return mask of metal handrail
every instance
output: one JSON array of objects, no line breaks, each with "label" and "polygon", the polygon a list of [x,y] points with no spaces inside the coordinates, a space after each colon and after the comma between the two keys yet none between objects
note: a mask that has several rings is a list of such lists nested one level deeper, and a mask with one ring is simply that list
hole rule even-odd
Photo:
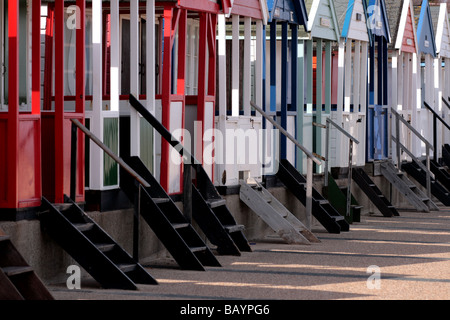
[{"label": "metal handrail", "polygon": [[391,109],[392,114],[396,116],[398,120],[399,120],[404,124],[406,125],[409,130],[410,130],[432,150],[434,150],[434,149],[433,145],[414,128],[410,123],[401,116],[398,112],[393,109]]},{"label": "metal handrail", "polygon": [[102,149],[106,153],[114,160],[124,169],[135,179],[144,187],[149,188],[150,184],[137,173],[129,166],[119,157],[108,147],[89,131],[79,120],[75,119],[71,119],[72,123],[76,125],[82,132]]},{"label": "metal handrail", "polygon": [[108,147],[93,134],[77,119],[71,119],[72,123],[72,144],[71,177],[71,197],[75,202],[75,196],[76,180],[75,176],[76,172],[76,145],[77,127],[91,140],[96,144],[108,155],[115,161],[139,183],[138,189],[138,193],[135,197],[135,213],[133,219],[133,256],[135,260],[139,261],[139,236],[140,204],[141,194],[142,188],[148,188],[152,186],[127,164]]},{"label": "metal handrail", "polygon": [[[390,138],[396,143],[397,155],[397,167],[400,172],[401,170],[401,149],[407,153],[422,169],[426,169],[426,182],[427,195],[431,200],[431,178],[432,174],[430,168],[430,150],[435,150],[432,144],[424,137],[406,120],[401,116],[398,112],[391,108],[391,112],[396,118],[396,139],[392,134]],[[404,145],[400,143],[400,122],[401,122],[422,141],[426,144],[426,168],[420,162]]]},{"label": "metal handrail", "polygon": [[300,149],[304,152],[307,157],[312,159],[317,165],[321,165],[322,161],[318,159],[317,159],[316,155],[315,155],[305,147],[299,143],[296,139],[276,122],[262,109],[258,106],[252,101],[250,103],[253,108],[257,111],[267,120],[290,140]]},{"label": "metal handrail", "polygon": [[[442,97],[442,100],[447,107],[448,108],[450,109],[450,105],[449,102],[446,101],[444,97]],[[449,98],[450,100],[450,97]]]},{"label": "metal handrail", "polygon": [[315,155],[305,147],[299,143],[296,139],[276,122],[272,118],[271,116],[267,115],[265,111],[254,103],[253,101],[250,101],[251,106],[258,112],[275,127],[284,135],[296,145],[307,157],[307,173],[306,177],[307,181],[306,186],[306,200],[307,224],[307,228],[311,230],[312,217],[312,199],[313,177],[313,162],[318,165],[322,165],[322,161],[318,159],[316,155]]},{"label": "metal handrail", "polygon": [[424,106],[431,112],[432,112],[433,116],[435,116],[437,120],[438,120],[446,127],[450,130],[450,125],[446,123],[444,119],[434,110],[426,103],[428,102],[424,102]]},{"label": "metal handrail", "polygon": [[348,184],[347,188],[346,207],[346,215],[350,217],[351,203],[351,194],[352,176],[353,154],[353,143],[359,144],[360,142],[343,128],[335,122],[328,117],[326,120],[326,148],[325,153],[326,151],[325,159],[326,157],[325,166],[325,177],[324,186],[328,187],[329,170],[328,169],[329,157],[328,152],[329,154],[330,130],[330,125],[335,127],[337,129],[349,139],[349,147],[348,178],[347,182]]},{"label": "metal handrail", "polygon": [[351,140],[355,143],[357,144],[361,143],[359,141],[344,129],[335,122],[329,118],[327,118],[326,121],[331,124],[337,129],[341,132]]},{"label": "metal handrail", "polygon": [[424,102],[424,106],[432,113],[433,117],[433,134],[434,154],[434,161],[438,162],[438,158],[437,154],[438,150],[437,145],[437,120],[439,120],[446,128],[450,130],[450,125],[448,125],[442,117],[434,110],[429,106],[427,102]]}]

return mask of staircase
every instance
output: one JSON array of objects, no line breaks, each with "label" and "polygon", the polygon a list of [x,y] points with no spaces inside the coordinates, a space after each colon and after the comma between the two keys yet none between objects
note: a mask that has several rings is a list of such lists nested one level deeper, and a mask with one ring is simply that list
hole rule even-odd
[{"label": "staircase", "polygon": [[0,233],[0,300],[53,300],[53,297],[33,270],[12,243],[9,236],[4,235]]},{"label": "staircase", "polygon": [[[128,165],[150,184],[150,187],[141,189],[140,194],[140,214],[147,223],[181,268],[185,270],[191,270],[204,271],[206,266],[219,267],[221,266],[214,255],[197,233],[191,224],[181,212],[169,196],[153,176],[144,164],[139,157],[131,157],[124,160]],[[135,196],[140,191],[134,183],[134,179],[127,174],[121,175],[121,187],[133,203]]]},{"label": "staircase", "polygon": [[201,165],[196,166],[196,185],[192,186],[193,200],[193,216],[199,226],[211,242],[217,246],[218,253],[224,255],[239,255],[243,252],[251,252],[252,250],[243,232],[244,226],[238,224],[226,205],[226,201],[222,198]]},{"label": "staircase", "polygon": [[157,284],[157,281],[120,246],[94,221],[86,215],[80,207],[67,197],[65,197],[65,204],[52,204],[45,198],[42,199],[42,210],[40,214],[40,219],[43,230],[47,233],[95,279],[104,289],[114,289],[137,290],[137,284]]},{"label": "staircase", "polygon": [[[313,188],[312,201],[312,214],[322,225],[328,232],[337,234],[343,231],[349,231],[349,224],[345,220],[331,205],[315,188]],[[283,183],[297,198],[306,207],[306,180],[288,160],[282,159],[279,163],[279,169],[277,173],[277,176]]]},{"label": "staircase", "polygon": [[437,161],[431,159],[430,164],[430,168],[431,172],[435,175],[435,179],[439,182],[449,191],[450,191],[450,175],[447,170],[447,168],[440,165]]},{"label": "staircase", "polygon": [[[402,169],[415,179],[419,183],[426,188],[427,183],[426,176],[426,172],[415,163],[411,162],[402,164]],[[450,206],[450,195],[448,190],[444,187],[437,181],[431,177],[431,191],[432,195],[436,197],[440,202],[446,206]]]},{"label": "staircase", "polygon": [[233,216],[226,205],[225,201],[220,195],[202,166],[183,146],[132,94],[129,98],[130,104],[161,136],[165,140],[184,157],[190,159],[192,166],[196,172],[195,183],[192,187],[192,205],[193,217],[212,244],[216,245],[218,253],[224,255],[240,255],[242,251],[251,251],[250,246],[243,232],[245,226],[237,224]]},{"label": "staircase", "polygon": [[240,180],[240,199],[256,214],[280,237],[288,244],[311,244],[311,242],[319,243],[320,242],[308,229],[265,188],[255,180],[248,181]]},{"label": "staircase", "polygon": [[409,202],[412,205],[418,210],[416,211],[428,212],[431,210],[439,210],[435,203],[419,188],[406,176],[404,172],[398,170],[391,161],[385,161],[381,163],[381,172],[384,176]]},{"label": "staircase", "polygon": [[339,186],[333,178],[330,173],[328,176],[328,186],[326,187],[324,186],[322,190],[324,197],[327,198],[330,203],[341,215],[345,217],[346,221],[350,224],[354,222],[360,222],[361,212],[363,206],[359,205],[359,204],[352,194],[351,196],[350,209],[350,215],[347,215],[347,186]]},{"label": "staircase", "polygon": [[386,217],[399,216],[399,214],[395,207],[394,207],[382,193],[380,189],[376,185],[370,178],[362,168],[353,168],[352,175],[353,179],[361,189],[367,196],[371,202],[375,205],[382,215]]},{"label": "staircase", "polygon": [[448,144],[446,144],[442,146],[442,157],[444,164],[448,167],[450,167],[450,145]]}]

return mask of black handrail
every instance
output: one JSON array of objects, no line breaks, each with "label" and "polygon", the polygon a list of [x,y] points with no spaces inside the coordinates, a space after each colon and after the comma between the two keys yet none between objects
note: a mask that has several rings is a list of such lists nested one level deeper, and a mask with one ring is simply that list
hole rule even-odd
[{"label": "black handrail", "polygon": [[162,137],[164,139],[183,157],[185,161],[191,161],[191,164],[197,165],[201,165],[201,162],[196,159],[182,144],[182,143],[175,138],[147,109],[132,95],[130,93],[129,100],[131,106],[147,120],[147,121]]},{"label": "black handrail", "polygon": [[433,134],[434,154],[434,161],[438,162],[437,151],[437,120],[439,120],[446,128],[450,130],[450,125],[448,125],[442,117],[436,113],[436,111],[431,108],[427,103],[428,102],[424,102],[424,106],[433,114]]},{"label": "black handrail", "polygon": [[[442,97],[442,100],[447,107],[448,108],[450,109],[450,105],[449,102],[446,101],[444,97]],[[450,102],[450,98],[449,96],[449,100]]]},{"label": "black handrail", "polygon": [[114,160],[126,171],[139,183],[139,192],[136,196],[135,201],[135,212],[133,222],[133,258],[137,261],[139,261],[139,231],[140,209],[139,205],[140,199],[141,188],[147,188],[151,187],[149,183],[137,173],[108,147],[93,134],[77,119],[71,119],[72,123],[71,169],[71,176],[70,191],[72,200],[76,202],[75,195],[76,197],[76,180],[77,138],[77,128],[81,130],[87,137],[95,143],[108,155]]},{"label": "black handrail", "polygon": [[427,103],[428,102],[424,102],[425,107],[431,112],[432,112],[432,113],[436,118],[437,119],[445,126],[450,130],[450,125],[446,123],[444,119],[438,114],[437,115],[436,111],[431,108]]}]

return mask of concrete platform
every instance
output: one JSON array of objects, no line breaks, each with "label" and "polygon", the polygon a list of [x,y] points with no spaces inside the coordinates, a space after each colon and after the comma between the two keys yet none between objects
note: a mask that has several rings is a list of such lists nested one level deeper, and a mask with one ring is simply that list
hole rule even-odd
[{"label": "concrete platform", "polygon": [[[450,300],[450,208],[442,207],[441,211],[428,213],[400,212],[401,217],[387,218],[380,216],[364,216],[361,223],[351,224],[351,231],[335,235],[316,230],[315,234],[320,238],[321,243],[308,246],[298,245],[287,245],[277,241],[260,241],[252,243],[253,253],[243,253],[241,257],[229,256],[218,256],[222,268],[209,268],[204,272],[183,271],[170,259],[154,261],[151,265],[146,265],[150,274],[158,280],[159,286],[140,286],[138,291],[104,290],[92,279],[82,279],[81,290],[68,290],[65,284],[53,284],[48,287],[57,300],[222,300],[243,299],[256,300],[263,299],[278,300],[332,300],[336,299],[365,300]],[[379,288],[375,287],[377,276],[372,274],[371,266],[379,267]]]}]

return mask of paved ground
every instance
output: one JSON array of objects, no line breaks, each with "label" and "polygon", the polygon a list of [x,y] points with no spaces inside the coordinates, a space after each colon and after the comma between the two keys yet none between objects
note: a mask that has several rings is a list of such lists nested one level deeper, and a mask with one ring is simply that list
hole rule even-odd
[{"label": "paved ground", "polygon": [[[351,226],[351,231],[337,235],[315,232],[322,242],[309,246],[289,245],[274,241],[252,243],[253,253],[243,253],[241,257],[219,256],[222,268],[208,268],[206,272],[181,271],[171,260],[147,267],[150,274],[160,282],[158,286],[140,286],[138,291],[106,290],[99,288],[95,281],[83,280],[81,290],[71,291],[63,285],[53,285],[49,288],[56,299],[67,300],[174,300],[269,299],[273,300],[340,299],[391,299],[450,300],[450,209],[443,208],[438,212],[427,213],[401,212],[401,217],[387,218],[379,216],[362,217],[362,223],[356,223]],[[380,287],[376,288],[377,274],[368,273],[369,266],[378,266],[380,273]]]}]

